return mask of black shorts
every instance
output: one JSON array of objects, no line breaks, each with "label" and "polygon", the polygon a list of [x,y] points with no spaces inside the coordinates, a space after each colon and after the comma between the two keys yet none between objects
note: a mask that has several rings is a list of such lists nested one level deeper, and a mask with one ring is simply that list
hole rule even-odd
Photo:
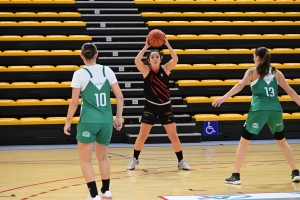
[{"label": "black shorts", "polygon": [[164,105],[161,106],[150,103],[147,101],[146,101],[143,114],[141,120],[141,122],[152,125],[154,125],[155,121],[156,121],[157,117],[160,118],[161,122],[162,125],[174,123],[175,121],[173,111],[171,104],[171,103]]}]

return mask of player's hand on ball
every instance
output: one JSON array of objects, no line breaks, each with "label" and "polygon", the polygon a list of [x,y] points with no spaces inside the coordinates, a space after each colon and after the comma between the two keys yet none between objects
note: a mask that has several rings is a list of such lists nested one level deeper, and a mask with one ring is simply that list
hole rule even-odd
[{"label": "player's hand on ball", "polygon": [[120,131],[122,127],[122,118],[116,118],[114,121],[114,128],[116,128],[116,130]]},{"label": "player's hand on ball", "polygon": [[67,122],[64,127],[64,133],[67,135],[71,135],[69,131],[71,130],[71,123],[69,123]]},{"label": "player's hand on ball", "polygon": [[215,107],[220,107],[220,106],[226,99],[224,96],[223,97],[215,99],[212,103],[212,106]]},{"label": "player's hand on ball", "polygon": [[146,40],[145,47],[148,48],[152,45],[149,44],[148,37],[146,37]]}]

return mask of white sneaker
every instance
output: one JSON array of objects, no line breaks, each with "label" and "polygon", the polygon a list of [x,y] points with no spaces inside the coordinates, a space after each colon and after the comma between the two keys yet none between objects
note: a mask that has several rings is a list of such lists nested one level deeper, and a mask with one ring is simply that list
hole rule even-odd
[{"label": "white sneaker", "polygon": [[97,195],[95,198],[89,197],[85,200],[102,200],[99,198],[101,197]]},{"label": "white sneaker", "polygon": [[112,196],[110,191],[106,191],[105,193],[101,195],[101,198],[108,199],[112,199]]},{"label": "white sneaker", "polygon": [[183,160],[181,160],[178,164],[178,168],[182,170],[191,170],[191,167]]},{"label": "white sneaker", "polygon": [[136,158],[132,158],[132,159],[128,165],[127,168],[129,170],[134,170],[135,169],[135,165],[138,165],[139,164],[139,160],[136,160]]}]

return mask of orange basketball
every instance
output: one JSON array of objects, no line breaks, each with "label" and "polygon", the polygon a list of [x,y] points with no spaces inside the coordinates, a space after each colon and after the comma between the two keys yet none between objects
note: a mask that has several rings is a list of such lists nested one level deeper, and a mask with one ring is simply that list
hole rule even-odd
[{"label": "orange basketball", "polygon": [[165,35],[162,31],[158,29],[153,29],[155,30],[150,31],[147,37],[148,38],[148,42],[151,46],[156,47],[158,47],[164,44],[165,40]]}]

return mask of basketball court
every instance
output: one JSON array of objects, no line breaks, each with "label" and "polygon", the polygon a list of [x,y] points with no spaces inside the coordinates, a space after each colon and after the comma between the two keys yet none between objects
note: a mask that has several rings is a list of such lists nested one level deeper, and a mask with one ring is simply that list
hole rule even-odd
[{"label": "basketball court", "polygon": [[[111,165],[111,190],[114,200],[147,200],[162,199],[167,200],[232,199],[300,199],[300,183],[291,183],[291,170],[280,150],[273,141],[253,141],[248,149],[245,162],[242,168],[241,175],[242,185],[224,185],[224,179],[229,177],[234,169],[234,158],[237,142],[233,142],[206,142],[191,144],[184,144],[183,151],[186,162],[192,166],[192,171],[182,171],[177,169],[177,159],[169,144],[163,145],[146,145],[140,156],[140,163],[133,172],[125,169],[132,155],[133,145],[113,144],[109,150],[109,157]],[[76,145],[68,145],[60,146],[55,145],[51,146],[36,146],[0,147],[0,181],[0,200],[36,200],[43,199],[52,200],[56,199],[75,200],[80,200],[88,198],[88,191],[80,169]],[[299,140],[289,140],[299,167],[300,154]],[[98,189],[102,186],[95,156],[93,156],[93,164],[97,177]]]}]

